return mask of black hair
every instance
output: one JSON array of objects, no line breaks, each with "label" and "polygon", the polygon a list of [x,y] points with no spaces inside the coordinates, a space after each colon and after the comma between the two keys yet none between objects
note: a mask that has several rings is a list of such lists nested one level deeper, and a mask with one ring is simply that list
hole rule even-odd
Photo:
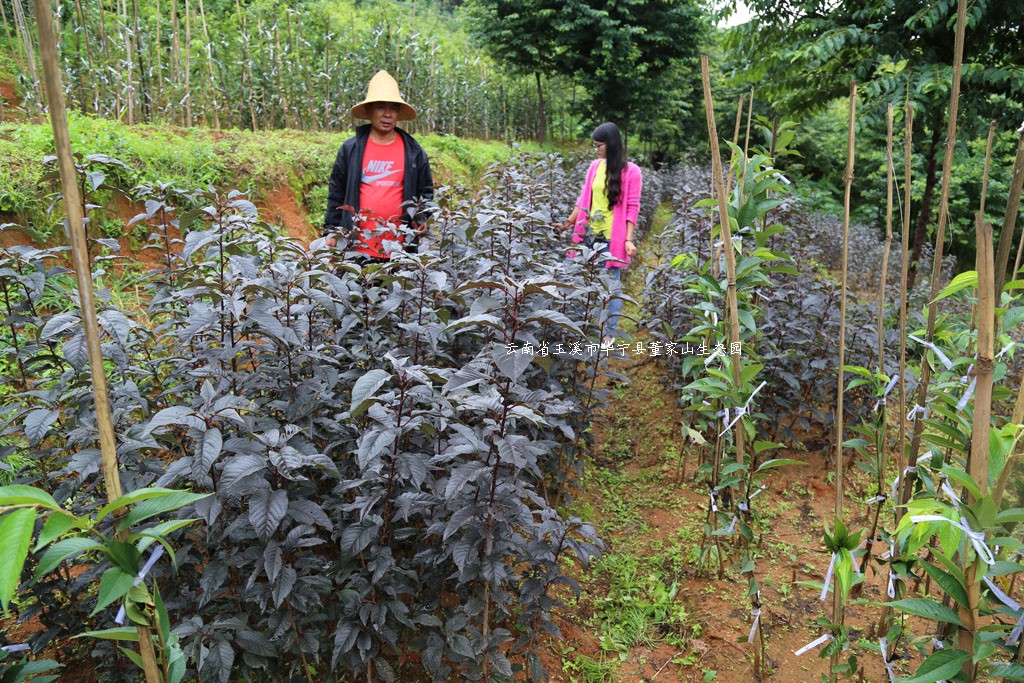
[{"label": "black hair", "polygon": [[604,143],[606,152],[606,192],[610,208],[617,204],[622,188],[621,175],[626,166],[626,157],[620,132],[615,123],[605,122],[595,128],[592,134],[592,141]]}]

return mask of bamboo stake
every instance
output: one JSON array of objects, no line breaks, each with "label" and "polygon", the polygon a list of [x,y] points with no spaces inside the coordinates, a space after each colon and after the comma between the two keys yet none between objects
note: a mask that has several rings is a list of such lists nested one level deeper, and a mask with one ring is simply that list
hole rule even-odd
[{"label": "bamboo stake", "polygon": [[[714,113],[709,72],[709,61],[707,55],[702,55],[701,60],[702,80],[707,123],[712,156],[712,175],[718,187],[718,198],[719,218],[722,229],[723,248],[726,256],[726,266],[727,286],[726,295],[730,329],[730,348],[739,348],[740,340],[736,278],[736,259],[731,234],[731,226],[727,207],[717,129]],[[736,462],[743,466],[745,462],[745,435],[744,426],[741,419],[736,421],[734,428],[734,436],[736,448]],[[738,392],[742,385],[741,369],[741,357],[731,357],[732,380]],[[763,638],[754,656],[756,670],[760,670],[763,660]],[[751,596],[753,610],[760,610],[760,603],[756,593]],[[741,480],[738,493],[741,498],[745,495],[744,485]],[[719,552],[720,571],[723,564],[722,552]],[[754,581],[752,569],[750,580]]]},{"label": "bamboo stake", "polygon": [[995,275],[996,303],[999,304],[1009,259],[1009,255],[1015,231],[1021,197],[1024,186],[1024,125],[1019,129],[1020,137],[1018,144],[1006,209],[1004,215],[995,262]]},{"label": "bamboo stake", "polygon": [[899,327],[900,351],[899,370],[900,374],[899,387],[899,409],[898,418],[900,422],[899,439],[899,459],[898,472],[903,472],[907,464],[906,449],[907,442],[906,423],[907,406],[906,385],[907,369],[906,364],[907,312],[909,257],[910,210],[912,173],[912,142],[914,111],[912,102],[908,99],[905,108],[904,169],[904,204],[902,209],[901,262],[901,282]]},{"label": "bamboo stake", "polygon": [[[730,158],[730,169],[735,161],[739,135],[743,119],[743,107],[745,99],[745,94],[741,93],[738,104],[733,138],[732,139],[733,146]],[[712,218],[711,232],[710,236],[711,242],[711,273],[713,278],[717,279],[719,275],[718,270],[718,250],[715,245],[715,241],[713,231],[714,220]],[[725,180],[725,188],[726,204],[731,195],[733,178],[730,172]],[[714,181],[712,184],[712,197],[715,198],[717,194],[717,185]]]},{"label": "bamboo stake", "polygon": [[[738,144],[739,135],[743,120],[743,108],[745,100],[745,94],[741,93],[737,109],[737,116],[734,129],[734,134],[732,140],[733,146],[733,150],[730,156],[730,169],[736,157],[736,151]],[[730,172],[725,179],[726,185],[726,191],[727,203],[729,195],[731,196],[733,178]]]},{"label": "bamboo stake", "polygon": [[[887,177],[886,240],[883,254],[878,299],[877,325],[878,349],[878,371],[885,374],[884,313],[888,266],[892,240],[892,222],[893,216],[895,175],[893,145],[893,107],[890,102],[887,107]],[[885,498],[882,493],[885,489],[887,453],[887,426],[888,410],[882,400],[876,444],[876,485],[880,499],[875,504],[875,511],[870,531],[865,542],[865,556],[861,563],[864,567],[871,558],[873,545]]]},{"label": "bamboo stake", "polygon": [[[844,479],[843,434],[844,428],[844,388],[845,344],[848,266],[848,251],[852,187],[855,153],[856,81],[850,85],[850,93],[846,168],[844,174],[844,198],[843,243],[841,263],[840,321],[838,364],[838,380],[836,413],[835,502],[834,514],[837,521],[843,519]],[[844,603],[842,593],[837,585],[833,591],[832,614],[832,621],[835,626],[842,627],[844,620]],[[843,653],[838,649],[830,656],[829,679],[832,683],[838,680],[835,670]]]},{"label": "bamboo stake", "polygon": [[884,314],[888,264],[890,256],[893,235],[892,230],[894,199],[895,172],[893,154],[893,107],[890,102],[887,107],[887,171],[886,194],[887,199],[885,225],[886,231],[886,239],[883,253],[878,298],[877,323],[877,334],[878,372],[886,373],[884,351]]},{"label": "bamboo stake", "polygon": [[856,82],[852,82],[850,89],[850,96],[848,128],[847,162],[844,174],[844,196],[843,247],[841,261],[840,323],[839,342],[839,376],[837,398],[836,425],[836,484],[835,517],[841,520],[843,513],[844,481],[843,476],[844,380],[846,313],[848,270],[848,249],[855,147]]},{"label": "bamboo stake", "polygon": [[[115,500],[122,495],[116,451],[116,445],[100,342],[100,335],[88,256],[88,248],[84,228],[84,217],[70,141],[56,46],[52,23],[52,11],[48,0],[34,0],[43,69],[60,175],[68,230],[71,240],[73,262],[78,286],[83,328],[87,344],[100,444],[102,467],[108,500]],[[137,626],[140,650],[147,683],[160,683],[160,674],[149,627]]]},{"label": "bamboo stake", "polygon": [[738,140],[743,118],[743,109],[745,98],[745,93],[741,93],[738,102],[734,133],[732,140],[733,144],[738,146]]},{"label": "bamboo stake", "polygon": [[[903,472],[905,465],[905,449],[907,440],[906,425],[906,348],[907,291],[909,262],[910,203],[912,172],[912,139],[914,111],[912,102],[908,99],[905,106],[904,159],[904,200],[901,206],[902,215],[900,301],[899,320],[899,336],[900,340],[899,361],[899,408],[898,413],[899,427],[897,435],[898,451],[898,472]],[[877,635],[884,635],[888,630],[888,625],[892,611],[891,607],[885,606],[877,627]],[[886,662],[889,658],[889,653],[885,651]],[[896,558],[889,558],[890,565]]]},{"label": "bamboo stake", "polygon": [[752,85],[750,92],[750,96],[748,102],[748,110],[746,124],[744,148],[743,149],[745,157],[749,156],[749,150],[750,134],[752,123],[752,112],[754,100],[754,89]]},{"label": "bamboo stake", "polygon": [[[978,487],[981,496],[985,496],[988,488],[989,444],[994,364],[995,300],[993,261],[992,228],[979,211],[976,217],[977,242],[978,306],[977,358],[975,366],[976,389],[974,399],[974,409],[971,448],[968,464],[968,473]],[[966,560],[967,554],[963,552],[965,581],[968,602],[957,607],[962,626],[958,630],[958,648],[973,655],[975,651],[975,636],[978,626],[978,606],[980,599],[980,582],[977,577],[979,563],[983,560],[976,555],[969,565]],[[968,681],[977,680],[973,656],[962,665]],[[973,497],[968,491],[967,504],[973,502]]]},{"label": "bamboo stake", "polygon": [[[719,189],[718,196],[719,218],[722,229],[722,239],[726,256],[727,284],[726,298],[730,327],[730,344],[740,344],[740,333],[736,284],[736,265],[735,254],[732,243],[731,230],[723,184],[721,159],[712,100],[708,60],[706,55],[701,56],[702,75],[706,115],[712,154],[712,172],[714,180]],[[736,463],[744,464],[744,431],[742,423],[738,423],[734,430],[736,446]],[[741,384],[741,368],[737,358],[731,364],[734,383],[738,391]]]},{"label": "bamboo stake", "polygon": [[[951,182],[953,154],[955,148],[966,20],[966,10],[967,0],[958,0],[958,6],[949,112],[943,167],[939,215],[931,277],[931,282],[926,331],[926,341],[932,343],[938,306],[937,297],[940,291],[945,235],[949,214],[948,208]],[[919,386],[914,425],[909,454],[909,467],[914,465],[920,445],[924,420],[916,415],[917,406],[925,407],[931,375],[931,364],[923,361]],[[913,482],[911,477],[905,477],[900,504],[906,504],[911,494]]]},{"label": "bamboo stake", "polygon": [[991,156],[996,126],[996,120],[990,121],[990,127],[987,139],[986,152],[983,167],[983,174],[980,200],[979,215],[984,222],[985,205],[986,205]]}]

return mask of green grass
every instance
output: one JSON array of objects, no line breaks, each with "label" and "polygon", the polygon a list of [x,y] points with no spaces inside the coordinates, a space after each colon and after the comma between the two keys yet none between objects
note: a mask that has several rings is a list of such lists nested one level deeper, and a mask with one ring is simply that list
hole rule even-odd
[{"label": "green grass", "polygon": [[568,674],[571,683],[611,683],[616,680],[616,660],[607,660],[603,657],[598,661],[584,654],[580,653],[571,659],[563,659],[563,671]]},{"label": "green grass", "polygon": [[[9,43],[5,32],[0,32],[0,80],[15,83],[17,71],[17,66],[15,60],[15,47]],[[12,27],[9,27],[13,31]]]},{"label": "green grass", "polygon": [[[257,198],[272,188],[287,186],[292,189],[316,226],[326,207],[326,185],[338,148],[352,133],[307,132],[290,130],[252,132],[239,130],[212,131],[161,125],[128,126],[112,121],[71,112],[68,118],[73,151],[83,159],[93,155],[106,155],[124,164],[92,164],[106,172],[105,182],[126,191],[139,184],[169,183],[183,189],[203,188],[210,185],[222,190],[237,189],[253,193]],[[53,166],[43,167],[42,158],[55,153],[50,125],[4,123],[0,125],[0,213],[12,214],[43,239],[59,224],[60,217],[45,214],[57,191],[52,179]],[[520,150],[499,141],[466,140],[454,137],[429,134],[417,137],[430,156],[436,184],[476,188],[490,165],[510,159]]]}]

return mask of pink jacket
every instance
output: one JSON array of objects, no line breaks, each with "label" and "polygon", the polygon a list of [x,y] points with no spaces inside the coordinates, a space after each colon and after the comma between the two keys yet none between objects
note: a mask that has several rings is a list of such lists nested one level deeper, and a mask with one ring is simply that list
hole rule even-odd
[{"label": "pink jacket", "polygon": [[[627,231],[626,223],[631,222],[636,226],[639,210],[639,204],[642,188],[642,175],[638,166],[631,162],[627,162],[627,166],[622,172],[622,187],[619,199],[613,208],[613,215],[611,236],[609,251],[614,258],[606,262],[607,267],[625,267],[631,259],[626,253],[624,245]],[[573,243],[583,242],[589,215],[594,177],[600,160],[594,160],[589,167],[584,185],[576,204],[579,209],[572,238]]]}]

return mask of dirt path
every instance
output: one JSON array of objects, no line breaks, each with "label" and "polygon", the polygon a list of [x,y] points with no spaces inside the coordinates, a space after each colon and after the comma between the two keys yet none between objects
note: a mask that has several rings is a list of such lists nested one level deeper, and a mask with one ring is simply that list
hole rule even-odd
[{"label": "dirt path", "polygon": [[[580,570],[581,599],[570,602],[560,623],[566,642],[552,644],[549,661],[560,657],[563,669],[551,672],[554,681],[716,681],[735,683],[755,681],[752,645],[746,643],[752,622],[746,582],[734,565],[740,556],[726,536],[722,543],[725,565],[719,579],[716,563],[701,573],[699,557],[708,505],[707,485],[695,476],[700,454],[683,441],[679,430],[684,414],[662,382],[664,370],[649,359],[615,361],[615,369],[630,377],[630,383],[612,387],[609,403],[595,431],[598,446],[575,505],[597,526],[607,545],[605,557],[589,572]],[[804,459],[808,465],[777,471],[759,502],[763,516],[756,572],[762,590],[762,626],[769,672],[764,681],[817,682],[829,664],[811,651],[797,658],[794,652],[824,632],[816,620],[828,615],[831,601],[819,601],[820,590],[798,582],[821,582],[829,561],[820,538],[834,507],[833,488],[823,480],[823,455],[789,453],[783,455]],[[849,608],[846,619],[858,635],[866,635],[880,614],[879,608],[863,604]],[[863,598],[884,599],[885,578],[869,570]],[[861,660],[867,682],[886,680],[880,656]],[[868,520],[854,518],[853,524],[866,527]],[[685,464],[685,480],[678,476]]]},{"label": "dirt path", "polygon": [[[772,456],[802,460],[805,465],[776,469],[756,504],[760,516],[755,573],[761,589],[760,627],[764,638],[765,665],[759,678],[754,667],[754,646],[748,640],[753,620],[746,578],[739,573],[740,554],[733,536],[718,536],[723,562],[702,556],[702,547],[714,543],[704,536],[709,504],[708,485],[698,467],[708,451],[683,437],[684,412],[665,380],[668,370],[649,356],[635,354],[635,349],[609,364],[629,380],[609,385],[608,403],[594,428],[596,447],[574,502],[573,510],[595,525],[607,545],[604,557],[587,570],[580,567],[576,575],[583,589],[579,600],[570,598],[557,620],[566,640],[549,644],[545,658],[554,681],[586,683],[597,682],[783,681],[801,683],[821,680],[830,662],[819,657],[820,647],[796,657],[795,652],[827,631],[818,621],[831,615],[831,597],[820,601],[821,585],[830,560],[821,541],[825,523],[832,521],[835,499],[824,452],[809,451],[795,443]],[[869,567],[860,603],[847,608],[846,621],[864,654],[858,661],[864,681],[887,681],[874,631],[882,610],[870,601],[884,601],[887,578]],[[849,469],[847,520],[855,529],[870,526],[863,501],[869,484]],[[895,664],[897,675],[907,675],[911,666],[902,659]],[[640,271],[629,281],[642,284],[645,275]],[[899,657],[916,656],[902,648]],[[865,652],[871,642],[877,650]]]}]

